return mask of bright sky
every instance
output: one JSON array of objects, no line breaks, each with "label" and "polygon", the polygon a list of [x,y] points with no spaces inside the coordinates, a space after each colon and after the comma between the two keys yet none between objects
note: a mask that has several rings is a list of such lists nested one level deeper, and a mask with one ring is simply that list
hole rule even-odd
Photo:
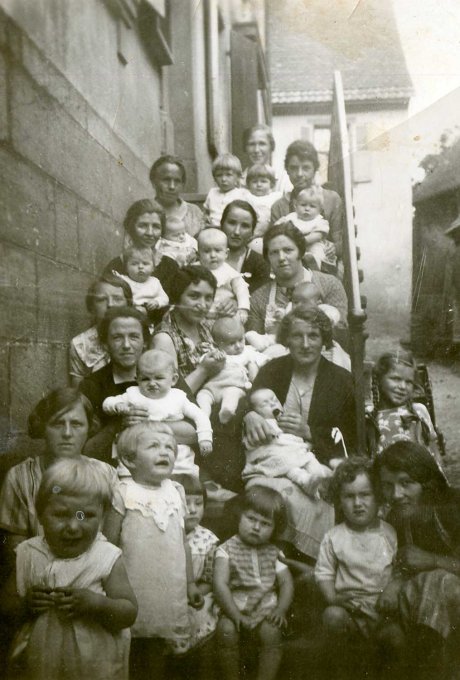
[{"label": "bright sky", "polygon": [[414,114],[428,106],[441,97],[460,86],[460,0],[392,0],[402,44],[408,67],[415,89],[415,95],[411,103],[410,113]]},{"label": "bright sky", "polygon": [[[412,175],[416,176],[418,163],[428,153],[435,153],[439,151],[438,141],[444,130],[460,128],[460,0],[392,0],[403,49],[415,92],[409,107],[409,115],[413,124],[414,142],[410,150],[412,159]],[[442,98],[457,90],[457,95],[453,94],[443,103]]]}]

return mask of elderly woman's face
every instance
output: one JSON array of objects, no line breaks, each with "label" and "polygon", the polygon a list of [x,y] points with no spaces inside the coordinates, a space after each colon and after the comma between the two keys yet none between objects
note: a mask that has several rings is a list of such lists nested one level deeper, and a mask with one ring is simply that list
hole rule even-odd
[{"label": "elderly woman's face", "polygon": [[320,330],[317,326],[301,319],[294,319],[292,322],[286,345],[290,352],[292,358],[295,365],[302,366],[309,366],[316,363],[320,357],[323,344],[322,337]]},{"label": "elderly woman's face", "polygon": [[203,280],[195,283],[190,283],[180,297],[179,304],[176,308],[180,315],[189,323],[193,325],[201,322],[206,316],[214,300],[214,291],[207,281]]},{"label": "elderly woman's face", "polygon": [[391,470],[383,466],[380,470],[380,481],[382,490],[385,500],[401,513],[404,517],[410,517],[416,510],[421,501],[423,490],[422,485],[411,478],[408,473],[401,471],[397,471]]},{"label": "elderly woman's face", "polygon": [[154,211],[150,213],[145,213],[138,217],[133,229],[133,235],[134,239],[139,245],[147,247],[154,247],[161,235],[162,228],[160,215]]},{"label": "elderly woman's face", "polygon": [[269,140],[266,133],[262,130],[256,130],[251,133],[247,143],[246,150],[251,164],[259,163],[266,164],[270,161],[271,148]]},{"label": "elderly woman's face", "polygon": [[46,426],[45,431],[45,437],[49,454],[57,458],[64,457],[75,457],[81,454],[82,449],[87,439],[89,426],[86,413],[81,402],[78,402],[67,411],[58,413],[51,417]]},{"label": "elderly woman's face", "polygon": [[286,279],[296,274],[302,266],[300,253],[295,243],[288,237],[284,235],[274,237],[270,240],[267,246],[267,254],[270,265],[275,275]]}]

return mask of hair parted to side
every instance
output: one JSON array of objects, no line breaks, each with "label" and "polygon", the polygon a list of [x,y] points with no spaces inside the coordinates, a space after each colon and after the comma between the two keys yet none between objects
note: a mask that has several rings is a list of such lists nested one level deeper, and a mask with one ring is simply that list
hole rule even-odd
[{"label": "hair parted to side", "polygon": [[105,510],[109,509],[112,501],[112,487],[109,475],[109,469],[104,469],[103,465],[97,460],[83,456],[77,459],[69,458],[59,459],[46,469],[42,478],[35,502],[38,517],[41,517],[51,497],[59,494],[70,496],[90,496],[97,499]]},{"label": "hair parted to side", "polygon": [[151,261],[154,262],[154,257],[152,249],[149,247],[140,247],[133,245],[131,245],[126,247],[123,251],[122,256],[123,263],[126,264],[130,258],[140,255],[148,256]]},{"label": "hair parted to side", "polygon": [[414,481],[422,485],[423,491],[423,501],[427,503],[436,503],[449,489],[448,483],[431,452],[425,446],[406,440],[401,440],[392,444],[381,452],[374,460],[374,469],[378,476],[383,467],[392,472],[404,472]]},{"label": "hair parted to side", "polygon": [[191,495],[202,496],[205,504],[207,500],[207,495],[205,487],[199,478],[193,475],[189,474],[173,474],[171,478],[173,482],[174,481],[180,484],[184,489],[186,495]]},{"label": "hair parted to side", "polygon": [[267,230],[263,237],[263,256],[267,261],[268,257],[268,251],[270,242],[274,239],[280,236],[284,236],[290,239],[299,251],[299,260],[303,257],[306,251],[306,244],[304,236],[300,230],[289,222],[279,224],[271,225]]},{"label": "hair parted to side", "polygon": [[161,220],[162,226],[164,225],[164,217],[165,215],[163,207],[156,201],[149,199],[142,199],[133,203],[129,208],[124,219],[123,225],[125,230],[134,240],[136,236],[134,231],[138,218],[147,213],[155,213],[159,215]]},{"label": "hair parted to side", "polygon": [[150,170],[149,177],[151,183],[154,184],[156,177],[156,173],[160,167],[166,164],[176,165],[180,169],[182,183],[185,185],[186,181],[186,173],[185,166],[182,160],[178,157],[173,155],[166,154],[159,157],[153,164]]},{"label": "hair parted to side", "polygon": [[363,457],[352,457],[345,460],[338,466],[329,482],[328,491],[328,496],[333,504],[337,506],[340,502],[340,497],[342,490],[344,484],[348,484],[354,482],[357,477],[362,474],[367,476],[371,484],[375,497],[379,498],[379,487],[377,477],[371,460]]},{"label": "hair parted to side", "polygon": [[224,153],[217,156],[212,164],[212,173],[214,178],[217,171],[228,170],[235,172],[240,177],[242,173],[242,168],[241,163],[238,157],[232,154],[228,153]]},{"label": "hair parted to side", "polygon": [[273,152],[275,148],[275,140],[271,128],[267,125],[262,123],[258,123],[244,130],[242,139],[245,150],[253,133],[259,131],[265,134],[270,146],[271,152]]},{"label": "hair parted to side", "polygon": [[280,493],[273,489],[260,485],[255,485],[245,490],[240,499],[239,507],[240,511],[240,515],[248,510],[252,510],[269,519],[274,521],[274,527],[273,538],[277,537],[285,530],[287,523],[287,510],[285,502]]},{"label": "hair parted to side", "polygon": [[89,435],[97,428],[94,416],[94,411],[91,403],[87,397],[80,392],[77,388],[71,387],[59,387],[51,391],[37,403],[29,415],[28,420],[28,434],[33,439],[41,439],[45,438],[46,426],[57,417],[63,415],[79,404],[81,404],[87,417]]},{"label": "hair parted to side", "polygon": [[322,341],[326,348],[328,349],[332,346],[333,334],[331,321],[327,315],[321,310],[308,304],[304,305],[301,304],[283,317],[278,328],[277,339],[277,343],[287,346],[289,335],[291,334],[294,322],[297,320],[305,321],[318,329],[321,335]]},{"label": "hair parted to side", "polygon": [[177,272],[170,286],[170,303],[176,305],[179,303],[182,295],[191,284],[199,284],[202,280],[209,284],[215,294],[217,283],[215,276],[211,272],[201,265],[195,264],[184,267]]},{"label": "hair parted to side", "polygon": [[276,182],[276,178],[275,173],[273,168],[267,164],[257,163],[249,167],[247,171],[246,180],[247,184],[248,183],[253,180],[261,178],[269,179],[273,188]]},{"label": "hair parted to side", "polygon": [[150,332],[146,315],[145,315],[134,307],[122,306],[118,307],[113,307],[108,310],[98,325],[98,335],[101,342],[105,344],[107,343],[109,329],[111,324],[115,319],[122,318],[131,318],[136,320],[140,323],[144,340],[147,343],[150,339]]},{"label": "hair parted to side", "polygon": [[378,381],[398,365],[403,365],[412,368],[416,373],[417,365],[411,353],[404,350],[398,350],[390,351],[382,354],[377,360],[373,370],[374,375]]},{"label": "hair parted to side", "polygon": [[319,167],[319,161],[318,154],[313,144],[305,140],[296,140],[287,147],[284,164],[286,169],[287,169],[290,159],[295,156],[302,162],[309,160],[313,165],[316,172]]},{"label": "hair parted to side", "polygon": [[125,429],[121,433],[117,441],[117,448],[118,454],[123,461],[127,461],[134,462],[136,458],[137,450],[139,439],[144,433],[161,434],[165,434],[170,435],[174,443],[174,448],[177,456],[177,443],[173,431],[167,424],[157,421],[140,422]]},{"label": "hair parted to side", "polygon": [[253,206],[248,202],[240,199],[236,199],[227,205],[224,209],[221,219],[220,225],[222,229],[229,214],[234,208],[243,210],[247,212],[251,215],[252,221],[252,229],[254,229],[257,223],[258,217],[256,212]]},{"label": "hair parted to side", "polygon": [[89,287],[85,299],[86,308],[91,315],[94,311],[94,299],[99,286],[105,283],[117,288],[121,289],[125,298],[127,306],[132,306],[133,302],[133,298],[131,289],[128,283],[114,274],[110,274],[108,273],[95,280]]}]

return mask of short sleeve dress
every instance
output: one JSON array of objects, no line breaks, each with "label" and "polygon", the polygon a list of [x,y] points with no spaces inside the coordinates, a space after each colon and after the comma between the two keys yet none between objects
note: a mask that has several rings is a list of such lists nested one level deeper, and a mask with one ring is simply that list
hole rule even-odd
[{"label": "short sleeve dress", "polygon": [[251,630],[259,625],[277,605],[278,599],[276,587],[277,573],[288,568],[278,560],[279,550],[275,545],[269,544],[258,546],[251,546],[244,543],[238,535],[234,535],[220,546],[216,552],[216,559],[228,559],[230,571],[230,581],[229,585],[235,604],[239,611],[250,619]]},{"label": "short sleeve dress", "polygon": [[[110,632],[99,623],[88,619],[62,617],[55,608],[49,608],[46,612],[24,625],[14,640],[11,653],[11,664],[18,677],[37,680],[82,680],[87,677],[93,680],[128,680],[129,629],[114,633]],[[88,589],[99,594],[105,594],[103,583],[109,576],[121,553],[120,549],[108,541],[99,533],[88,550],[75,558],[61,559],[54,556],[44,538],[37,536],[23,542],[16,547],[17,559],[17,589],[20,596],[24,597],[28,589],[34,586],[47,587],[53,589],[60,587]]]}]

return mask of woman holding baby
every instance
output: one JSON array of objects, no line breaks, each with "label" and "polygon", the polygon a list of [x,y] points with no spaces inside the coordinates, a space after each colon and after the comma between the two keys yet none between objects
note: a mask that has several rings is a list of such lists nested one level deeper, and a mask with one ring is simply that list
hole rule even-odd
[{"label": "woman holding baby", "polygon": [[[322,348],[330,342],[332,332],[330,320],[321,310],[297,308],[284,317],[279,328],[278,341],[289,350],[289,354],[270,361],[261,368],[253,384],[252,395],[259,390],[271,390],[281,406],[281,413],[275,414],[278,427],[285,433],[304,441],[306,451],[313,451],[319,463],[333,469],[344,456],[353,452],[355,445],[355,403],[350,372],[333,364],[320,355]],[[276,489],[286,498],[289,509],[289,525],[285,538],[303,553],[312,558],[316,558],[320,542],[325,532],[334,524],[333,508],[316,494],[305,493],[301,486],[280,471],[279,476],[268,476],[261,465],[261,476],[257,476],[253,467],[249,484],[263,484]],[[251,398],[252,409],[244,416],[247,447],[258,452],[260,460],[264,453],[264,447],[274,444],[275,432],[266,418],[256,411],[255,406]],[[340,429],[341,437],[332,438],[334,428]]]}]

